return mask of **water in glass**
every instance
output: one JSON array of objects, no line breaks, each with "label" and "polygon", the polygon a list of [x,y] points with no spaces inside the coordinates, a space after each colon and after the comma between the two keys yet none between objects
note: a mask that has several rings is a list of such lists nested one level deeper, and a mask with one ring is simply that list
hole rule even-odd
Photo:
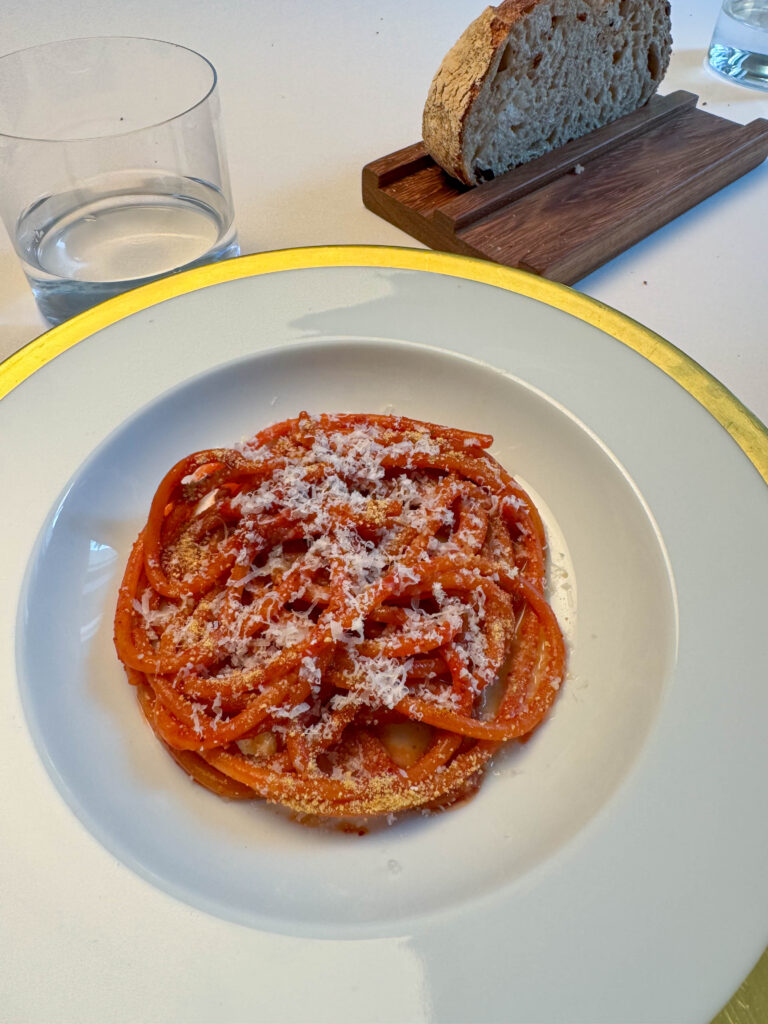
[{"label": "water in glass", "polygon": [[230,206],[222,192],[203,181],[155,172],[130,171],[102,179],[95,179],[63,194],[45,196],[25,211],[18,220],[15,243],[41,312],[54,325],[108,298],[169,273],[237,255],[239,251]]},{"label": "water in glass", "polygon": [[709,49],[709,63],[717,71],[742,84],[768,89],[768,0],[724,0]]}]

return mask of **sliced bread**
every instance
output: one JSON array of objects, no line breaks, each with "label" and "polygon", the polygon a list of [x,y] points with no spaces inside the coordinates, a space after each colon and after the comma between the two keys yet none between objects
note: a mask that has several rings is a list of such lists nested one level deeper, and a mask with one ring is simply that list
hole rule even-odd
[{"label": "sliced bread", "polygon": [[489,7],[468,27],[445,58],[431,84],[423,116],[423,138],[429,154],[450,175],[468,184],[480,183],[584,135],[638,108],[652,96],[666,72],[671,52],[670,6],[667,0],[505,0],[497,7]]}]

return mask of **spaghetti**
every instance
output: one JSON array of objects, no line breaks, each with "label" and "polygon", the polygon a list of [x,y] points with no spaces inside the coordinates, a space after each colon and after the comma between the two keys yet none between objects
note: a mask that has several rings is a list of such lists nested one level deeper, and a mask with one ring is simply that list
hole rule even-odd
[{"label": "spaghetti", "polygon": [[262,797],[304,814],[338,818],[376,815],[447,805],[473,790],[499,744],[531,734],[552,706],[563,678],[565,655],[560,628],[545,598],[545,537],[540,517],[528,496],[488,452],[493,437],[391,415],[302,415],[264,429],[238,448],[200,451],[180,460],[162,480],[127,564],[115,616],[115,644],[147,721],[181,767],[202,786],[228,798]]}]

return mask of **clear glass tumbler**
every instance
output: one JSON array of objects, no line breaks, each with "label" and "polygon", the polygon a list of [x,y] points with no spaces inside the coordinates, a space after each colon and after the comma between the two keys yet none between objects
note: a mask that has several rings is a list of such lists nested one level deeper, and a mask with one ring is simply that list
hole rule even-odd
[{"label": "clear glass tumbler", "polygon": [[166,274],[239,254],[226,160],[222,143],[216,68],[191,49],[159,40],[125,37],[100,37],[53,42],[0,57],[0,212],[43,316],[54,325],[106,299]]},{"label": "clear glass tumbler", "polygon": [[768,0],[723,0],[721,11],[716,24],[709,50],[708,60],[713,69],[738,83],[768,90]]}]

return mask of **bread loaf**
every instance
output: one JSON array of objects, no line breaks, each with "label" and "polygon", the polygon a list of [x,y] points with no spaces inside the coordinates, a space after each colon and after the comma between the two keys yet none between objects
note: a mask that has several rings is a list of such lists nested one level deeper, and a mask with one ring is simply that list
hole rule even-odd
[{"label": "bread loaf", "polygon": [[423,116],[423,137],[428,152],[447,173],[469,185],[488,180],[635,110],[651,97],[667,70],[671,48],[670,11],[668,0],[505,0],[497,7],[489,7],[469,26],[445,58],[431,84]]}]

